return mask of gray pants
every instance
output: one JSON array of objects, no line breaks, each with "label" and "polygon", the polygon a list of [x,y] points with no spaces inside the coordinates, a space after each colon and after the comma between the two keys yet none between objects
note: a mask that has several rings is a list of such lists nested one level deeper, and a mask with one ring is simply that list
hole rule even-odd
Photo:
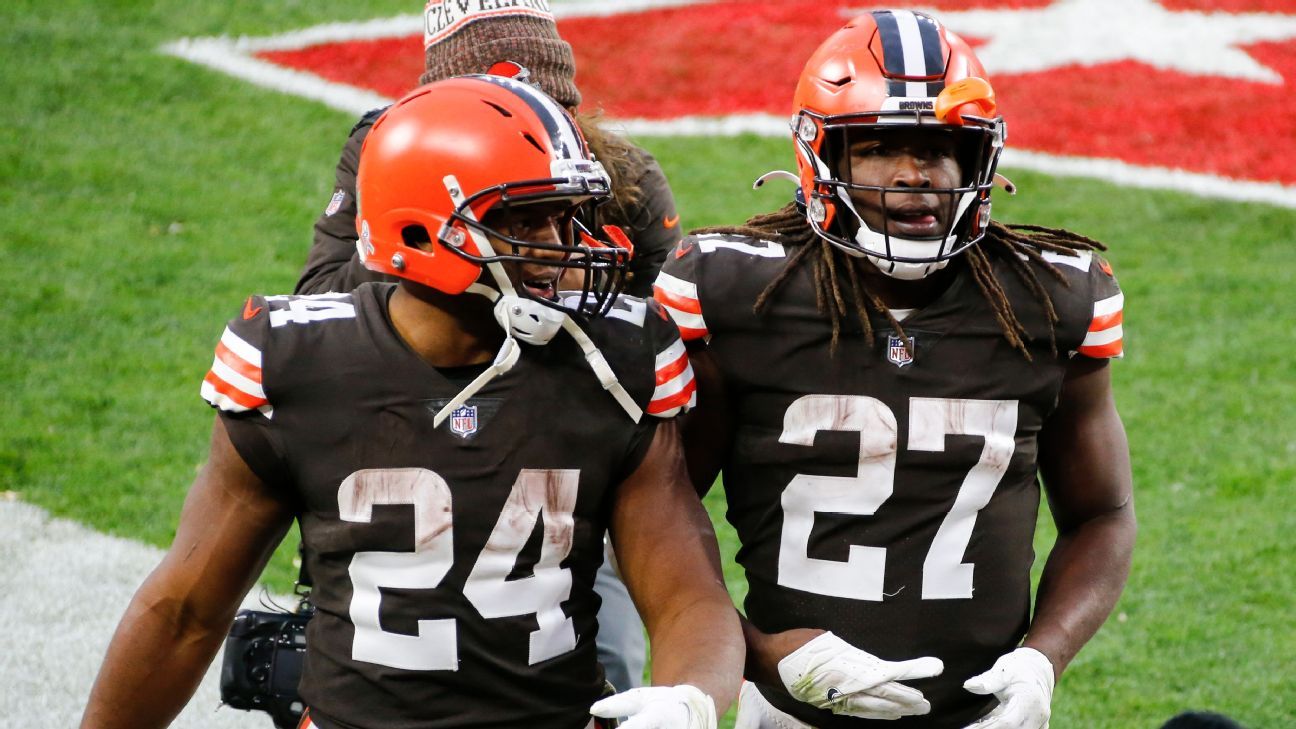
[{"label": "gray pants", "polygon": [[604,562],[596,574],[595,591],[603,599],[598,615],[599,630],[596,641],[599,659],[605,670],[607,680],[620,692],[642,686],[646,657],[646,646],[642,623],[625,586],[618,575],[610,545],[606,545]]}]

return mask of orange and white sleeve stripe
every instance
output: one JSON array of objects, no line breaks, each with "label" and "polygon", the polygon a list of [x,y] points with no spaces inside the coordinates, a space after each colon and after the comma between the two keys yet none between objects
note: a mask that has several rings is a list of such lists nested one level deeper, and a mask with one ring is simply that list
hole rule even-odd
[{"label": "orange and white sleeve stripe", "polygon": [[663,272],[658,274],[654,284],[654,298],[668,311],[675,322],[684,340],[689,341],[710,336],[703,316],[701,304],[695,284]]},{"label": "orange and white sleeve stripe", "polygon": [[1110,358],[1118,358],[1123,356],[1123,293],[1118,293],[1113,296],[1094,302],[1094,315],[1085,338],[1078,349],[1078,353],[1095,359]]},{"label": "orange and white sleeve stripe", "polygon": [[663,418],[670,418],[696,405],[696,384],[685,346],[680,339],[675,339],[672,345],[657,355],[655,365],[655,378],[656,386],[647,409],[648,414]]},{"label": "orange and white sleeve stripe", "polygon": [[228,412],[244,412],[257,409],[268,418],[272,417],[272,409],[264,392],[262,380],[262,352],[235,334],[227,326],[217,347],[212,366],[204,378],[201,388],[201,394],[212,406]]}]

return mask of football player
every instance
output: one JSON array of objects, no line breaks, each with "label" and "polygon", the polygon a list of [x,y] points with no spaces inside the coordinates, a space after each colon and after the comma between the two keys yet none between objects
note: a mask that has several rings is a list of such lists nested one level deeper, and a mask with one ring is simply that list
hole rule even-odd
[{"label": "football player", "polygon": [[[674,325],[655,303],[615,295],[629,258],[627,248],[597,240],[572,222],[576,207],[608,196],[608,178],[563,107],[528,84],[486,75],[447,80],[413,90],[377,120],[360,157],[359,245],[366,265],[399,278],[399,284],[368,283],[347,294],[252,297],[224,331],[201,393],[218,412],[208,461],[190,490],[172,549],[135,596],[114,637],[84,715],[83,727],[151,727],[167,725],[190,696],[244,596],[294,518],[300,521],[314,593],[301,695],[310,708],[306,724],[331,729],[410,727],[587,727],[592,715],[629,718],[626,727],[710,727],[737,691],[743,655],[741,630],[723,584],[714,535],[687,477],[674,416],[693,400],[692,373]],[[608,528],[653,643],[656,684],[597,701],[605,684],[594,646],[598,600],[592,587]],[[584,290],[559,295],[556,283],[565,268],[583,272]]]},{"label": "football player", "polygon": [[[559,36],[557,25],[546,0],[528,0],[524,3],[462,3],[428,2],[424,10],[424,71],[418,82],[424,84],[459,75],[490,72],[505,75],[521,74],[574,114],[596,158],[603,164],[612,183],[612,197],[596,211],[601,219],[623,228],[635,246],[627,275],[626,293],[647,297],[664,258],[681,238],[681,226],[670,184],[654,157],[622,136],[605,131],[595,117],[577,112],[582,96],[575,82],[576,67],[572,47]],[[311,294],[351,290],[361,283],[395,279],[365,267],[356,252],[357,237],[355,184],[359,152],[381,108],[365,114],[351,130],[336,166],[333,193],[314,226],[313,242],[294,293]],[[597,575],[595,588],[601,599],[597,644],[609,681],[622,690],[641,685],[646,660],[642,623],[616,571],[611,549]],[[579,286],[579,272],[573,268],[565,278],[570,286]]]},{"label": "football player", "polygon": [[[1136,529],[1126,437],[1113,401],[1108,361],[1122,354],[1122,294],[1097,242],[1060,229],[1002,225],[989,215],[993,186],[1006,132],[986,73],[967,44],[931,17],[917,12],[879,10],[857,18],[829,38],[808,61],[797,87],[792,125],[799,174],[775,173],[798,183],[795,202],[740,226],[699,231],[683,240],[657,280],[657,296],[674,316],[689,344],[699,383],[699,406],[685,435],[694,482],[705,487],[722,470],[729,516],[743,544],[738,556],[751,586],[746,602],[747,680],[739,700],[739,727],[857,727],[892,719],[890,726],[996,729],[1046,727],[1055,680],[1110,613],[1127,578]],[[1030,574],[1041,480],[1059,533],[1045,566],[1032,612]]]}]

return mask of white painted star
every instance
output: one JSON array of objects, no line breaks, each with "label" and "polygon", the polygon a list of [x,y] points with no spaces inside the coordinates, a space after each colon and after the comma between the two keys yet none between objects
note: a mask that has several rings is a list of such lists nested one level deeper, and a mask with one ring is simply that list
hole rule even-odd
[{"label": "white painted star", "polygon": [[989,39],[976,53],[991,73],[1028,73],[1069,66],[1087,66],[1127,60],[1138,61],[1159,69],[1282,85],[1283,76],[1259,62],[1240,47],[1253,43],[1296,39],[1296,14],[1171,12],[1153,0],[1060,0],[1042,9],[947,12],[934,11],[930,13],[960,35]]}]

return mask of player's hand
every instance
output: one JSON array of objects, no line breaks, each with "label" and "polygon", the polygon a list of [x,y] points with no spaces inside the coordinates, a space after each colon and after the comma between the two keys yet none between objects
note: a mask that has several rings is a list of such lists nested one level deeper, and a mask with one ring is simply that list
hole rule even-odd
[{"label": "player's hand", "polygon": [[591,706],[590,713],[594,716],[602,718],[625,718],[620,724],[620,729],[715,729],[717,725],[716,711],[711,697],[696,687],[686,684],[669,687],[649,687],[637,688],[602,699]]},{"label": "player's hand", "polygon": [[1048,729],[1051,710],[1051,699],[1055,680],[1053,667],[1048,658],[1033,648],[1021,647],[999,658],[989,670],[966,681],[963,688],[973,693],[984,695],[994,694],[1000,701],[1000,705],[984,717],[970,725],[966,729]]},{"label": "player's hand", "polygon": [[798,700],[837,714],[860,718],[889,720],[930,713],[931,707],[921,692],[898,682],[903,680],[934,677],[943,671],[943,663],[939,658],[927,657],[897,662],[885,661],[847,643],[829,632],[815,638],[781,660],[778,665],[779,675],[791,695]]}]

